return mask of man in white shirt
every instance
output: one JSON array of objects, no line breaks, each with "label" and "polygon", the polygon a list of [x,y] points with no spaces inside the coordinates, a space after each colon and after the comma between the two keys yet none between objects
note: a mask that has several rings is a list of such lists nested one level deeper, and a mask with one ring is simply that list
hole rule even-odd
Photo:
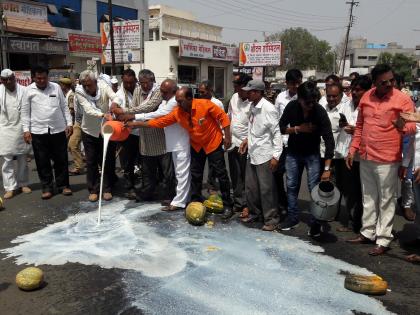
[{"label": "man in white shirt", "polygon": [[[328,75],[325,79],[325,90],[329,85],[336,84],[341,85],[341,83],[340,79],[337,75],[331,74],[332,75]],[[324,96],[322,96],[318,103],[324,107],[326,106],[328,102],[327,103],[326,93]],[[349,98],[344,93],[343,97],[343,101],[349,101]]]},{"label": "man in white shirt", "polygon": [[277,228],[280,218],[278,210],[277,197],[277,188],[274,173],[277,169],[283,146],[279,125],[279,120],[278,113],[273,104],[266,100],[263,96],[265,88],[264,82],[260,80],[251,80],[243,90],[248,91],[248,99],[252,102],[251,109],[250,120],[248,130],[248,138],[241,145],[240,152],[244,153],[247,147],[249,158],[247,163],[246,176],[246,190],[247,202],[250,212],[247,222],[258,219],[262,215],[264,222],[263,231],[273,231]]},{"label": "man in white shirt", "polygon": [[198,92],[200,96],[200,98],[205,99],[209,99],[219,107],[224,110],[224,106],[222,102],[218,99],[214,97],[213,85],[212,84],[209,80],[206,80],[201,82],[198,88]]},{"label": "man in white shirt", "polygon": [[[284,110],[288,103],[292,101],[297,99],[297,89],[302,82],[303,75],[301,71],[297,69],[291,69],[286,72],[285,77],[286,81],[287,90],[280,93],[277,97],[275,101],[275,106],[278,112],[280,119],[282,115]],[[285,190],[284,179],[284,175],[286,172],[285,166],[286,162],[287,147],[287,143],[289,136],[286,134],[282,135],[283,145],[283,150],[280,159],[278,168],[275,174],[277,186],[279,194],[279,206],[283,213],[287,213],[287,195]]]},{"label": "man in white shirt", "polygon": [[[174,165],[177,182],[176,194],[172,201],[163,201],[164,208],[161,209],[164,211],[171,211],[182,210],[186,207],[189,197],[191,183],[190,166],[190,140],[188,132],[177,123],[176,123],[164,128],[166,147],[166,151],[172,153],[172,160]],[[172,112],[175,107],[178,106],[177,102],[175,98],[177,87],[176,82],[170,79],[165,79],[160,86],[160,90],[163,100],[161,104],[155,112],[136,114],[134,117],[137,121],[144,121],[164,116]],[[126,115],[125,119],[129,120],[133,118],[131,115]]]},{"label": "man in white shirt", "polygon": [[[53,185],[54,177],[56,186],[61,193],[67,196],[72,194],[69,183],[67,143],[67,139],[72,135],[72,119],[65,98],[59,85],[55,83],[49,82],[48,76],[49,70],[43,67],[37,66],[30,72],[34,81],[27,89],[27,93],[23,100],[21,113],[24,135],[24,139],[26,143],[32,143],[37,170],[42,186],[42,199],[51,199],[53,192]],[[51,159],[54,163],[52,168]]]},{"label": "man in white shirt", "polygon": [[338,162],[335,166],[336,173],[343,178],[341,192],[345,202],[345,209],[341,206],[338,218],[341,226],[336,229],[340,232],[347,232],[352,231],[356,233],[360,232],[363,209],[361,184],[360,177],[360,163],[358,157],[353,163],[351,169],[346,168],[345,161],[340,157],[347,157],[349,148],[355,128],[358,114],[358,106],[362,96],[372,87],[372,81],[367,75],[362,75],[353,80],[351,84],[352,99],[348,105],[343,107],[343,113],[347,120],[341,122],[342,128],[337,138],[335,152],[335,156],[340,158]]},{"label": "man in white shirt", "polygon": [[[100,183],[100,179],[99,168],[102,167],[102,160],[104,145],[101,130],[102,124],[104,120],[111,120],[112,116],[109,112],[110,104],[119,106],[121,102],[111,88],[106,84],[97,81],[95,73],[90,70],[85,70],[80,75],[79,79],[81,84],[76,89],[76,99],[78,103],[83,110],[83,114],[81,126],[82,132],[82,139],[85,150],[87,169],[87,184],[89,192],[89,201],[94,202],[99,199]],[[109,141],[105,164],[102,169],[104,171],[103,194],[103,199],[107,201],[112,200],[112,189],[115,182],[115,156],[116,142]]]},{"label": "man in white shirt", "polygon": [[[23,99],[26,88],[16,83],[14,72],[9,69],[3,69],[0,74],[1,83],[0,88],[0,155],[4,161],[2,171],[3,184],[5,191],[4,199],[11,199],[19,189],[24,193],[30,193],[31,189],[28,186],[28,168],[26,158],[30,148],[25,142],[23,138],[23,132],[20,113]],[[16,168],[13,160],[16,159]]]},{"label": "man in white shirt", "polygon": [[[135,188],[136,179],[135,174],[135,167],[138,163],[140,154],[139,149],[139,129],[133,129],[127,140],[121,143],[121,150],[119,155],[120,159],[120,163],[124,173],[124,177],[126,181],[125,188],[129,191],[125,194],[128,199],[136,199]],[[131,107],[133,98],[133,94],[137,85],[136,73],[131,69],[127,69],[122,72],[122,85],[116,94],[121,102],[121,107],[125,109]]]},{"label": "man in white shirt", "polygon": [[247,151],[243,154],[239,153],[239,148],[242,143],[248,136],[248,128],[251,103],[248,99],[247,91],[242,90],[252,78],[242,72],[237,77],[235,81],[235,88],[238,88],[238,92],[233,95],[229,103],[228,111],[228,115],[231,121],[232,145],[228,150],[229,169],[233,192],[234,208],[235,212],[242,211],[241,217],[245,219],[248,215],[248,208],[246,203],[245,188],[245,179],[247,159]]}]

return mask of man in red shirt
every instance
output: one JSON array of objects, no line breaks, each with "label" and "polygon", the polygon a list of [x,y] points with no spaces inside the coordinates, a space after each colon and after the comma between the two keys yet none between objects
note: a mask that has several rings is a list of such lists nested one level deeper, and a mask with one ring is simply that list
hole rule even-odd
[{"label": "man in red shirt", "polygon": [[[176,99],[178,106],[170,113],[164,116],[144,122],[136,121],[126,123],[131,127],[142,127],[163,128],[175,123],[179,123],[182,127],[188,131],[192,148],[191,153],[191,197],[192,201],[203,201],[202,190],[202,185],[205,162],[208,158],[210,168],[213,168],[215,174],[219,181],[223,201],[225,208],[224,220],[232,217],[233,213],[232,209],[233,203],[230,193],[230,183],[225,163],[223,145],[226,150],[230,147],[231,143],[230,120],[226,113],[220,108],[209,100],[205,99],[193,99],[193,94],[191,88],[183,87],[176,92]],[[133,117],[123,117],[119,118],[124,120],[133,119]],[[221,129],[220,125],[223,129],[224,133],[224,137]]]},{"label": "man in red shirt", "polygon": [[405,124],[399,117],[400,112],[413,112],[414,108],[411,98],[394,88],[395,79],[391,68],[387,65],[378,65],[371,71],[374,88],[365,93],[359,104],[359,112],[355,130],[346,163],[347,167],[351,168],[356,151],[360,156],[360,169],[363,199],[363,208],[362,227],[360,231],[360,235],[353,239],[348,240],[349,243],[376,243],[376,246],[368,253],[373,256],[381,255],[387,251],[393,238],[392,232],[393,222],[397,200],[398,176],[398,170],[402,156],[401,147],[402,135],[415,133],[416,129],[414,122]]}]

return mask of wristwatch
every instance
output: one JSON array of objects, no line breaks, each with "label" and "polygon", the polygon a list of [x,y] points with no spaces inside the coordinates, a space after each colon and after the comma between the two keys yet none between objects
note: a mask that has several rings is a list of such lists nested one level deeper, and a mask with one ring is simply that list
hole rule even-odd
[{"label": "wristwatch", "polygon": [[324,171],[330,171],[330,167],[331,166],[327,165],[324,167]]}]

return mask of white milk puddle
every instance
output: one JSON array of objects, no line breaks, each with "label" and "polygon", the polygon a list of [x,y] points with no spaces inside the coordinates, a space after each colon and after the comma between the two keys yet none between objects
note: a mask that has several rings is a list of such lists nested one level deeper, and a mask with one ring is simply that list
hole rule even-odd
[{"label": "white milk puddle", "polygon": [[159,211],[160,205],[146,205],[137,210],[130,209],[124,210],[126,202],[117,202],[103,208],[101,225],[97,224],[96,211],[71,216],[64,221],[50,225],[43,229],[34,233],[20,236],[11,242],[18,246],[0,251],[8,254],[7,257],[16,257],[16,264],[31,264],[40,265],[44,264],[59,265],[69,262],[79,263],[87,265],[98,265],[104,268],[113,268],[130,269],[138,271],[149,277],[166,277],[178,273],[185,267],[187,260],[187,255],[182,249],[172,244],[171,240],[159,236],[152,227],[140,220],[142,216],[153,214]]},{"label": "white milk puddle", "polygon": [[186,223],[182,213],[161,213],[159,205],[140,205],[135,208],[125,209],[128,202],[112,202],[104,206],[101,225],[96,224],[96,211],[71,216],[65,221],[53,224],[37,232],[19,237],[13,241],[17,246],[2,250],[9,257],[13,257],[17,264],[46,264],[59,265],[68,262],[76,262],[88,265],[98,265],[105,268],[117,268],[126,269],[123,280],[126,284],[126,293],[133,305],[150,314],[329,314],[352,314],[352,310],[372,314],[390,314],[381,303],[373,298],[348,291],[344,288],[344,276],[339,275],[340,270],[368,274],[367,270],[324,255],[321,248],[292,237],[246,228],[234,222],[228,225],[216,224],[212,230],[205,227],[194,227]]}]

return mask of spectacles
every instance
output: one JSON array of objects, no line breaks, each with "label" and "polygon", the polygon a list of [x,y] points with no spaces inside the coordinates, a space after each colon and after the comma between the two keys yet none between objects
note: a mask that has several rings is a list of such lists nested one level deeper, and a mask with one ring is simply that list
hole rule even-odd
[{"label": "spectacles", "polygon": [[380,81],[378,85],[383,86],[394,85],[395,81],[395,78],[392,78],[392,79]]}]

